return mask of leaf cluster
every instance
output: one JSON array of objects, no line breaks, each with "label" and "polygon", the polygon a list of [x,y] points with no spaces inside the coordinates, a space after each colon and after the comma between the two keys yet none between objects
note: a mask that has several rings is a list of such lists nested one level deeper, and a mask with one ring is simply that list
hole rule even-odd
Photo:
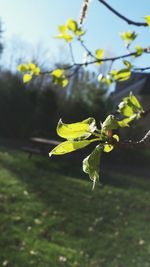
[{"label": "leaf cluster", "polygon": [[119,143],[119,135],[113,134],[113,130],[118,129],[124,127],[129,127],[131,122],[136,119],[139,119],[144,111],[141,105],[136,97],[130,93],[128,97],[122,99],[122,101],[118,107],[118,112],[124,117],[120,121],[116,116],[112,115],[107,116],[103,123],[100,124],[100,128],[97,128],[96,122],[94,118],[89,118],[83,121],[70,124],[66,124],[59,120],[57,127],[57,134],[66,140],[54,148],[49,154],[49,156],[56,155],[60,155],[69,153],[85,147],[89,145],[94,142],[97,142],[98,144],[89,156],[86,157],[83,161],[83,171],[89,174],[90,179],[93,181],[93,189],[95,184],[99,179],[99,174],[100,162],[102,151],[107,153],[113,150],[115,146]]}]

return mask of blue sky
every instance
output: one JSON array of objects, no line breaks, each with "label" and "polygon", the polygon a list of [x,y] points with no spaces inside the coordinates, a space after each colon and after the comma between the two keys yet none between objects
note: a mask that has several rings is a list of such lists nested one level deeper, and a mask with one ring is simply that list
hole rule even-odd
[{"label": "blue sky", "polygon": [[[57,55],[59,47],[63,45],[65,48],[65,43],[59,40],[55,40],[54,36],[58,33],[57,26],[65,23],[69,17],[78,20],[81,5],[83,1],[81,0],[0,0],[0,8],[1,12],[0,17],[3,22],[5,33],[4,32],[5,41],[13,37],[21,39],[35,47],[36,47],[39,42],[43,47],[48,48],[51,54]],[[150,45],[150,28],[131,27],[114,15],[96,0],[92,0],[85,25],[87,32],[85,39],[87,46],[91,49],[103,48],[109,51],[114,55],[119,55],[126,52],[122,41],[119,35],[119,33],[130,30],[135,30],[139,35],[135,44],[139,44],[144,47]],[[135,0],[107,0],[108,3],[128,17],[138,21],[144,21],[143,17],[146,15],[150,15],[150,0],[145,0],[141,1]],[[150,57],[149,55],[137,61],[137,66],[145,66],[149,65]],[[74,49],[76,58],[79,60],[82,52],[80,48],[75,45]]]}]

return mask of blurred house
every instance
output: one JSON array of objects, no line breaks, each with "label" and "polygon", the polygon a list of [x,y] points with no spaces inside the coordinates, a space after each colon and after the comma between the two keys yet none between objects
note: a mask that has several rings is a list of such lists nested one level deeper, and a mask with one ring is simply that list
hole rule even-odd
[{"label": "blurred house", "polygon": [[[143,73],[137,72],[139,73],[132,73],[130,79],[123,82],[117,82],[116,84],[115,91],[111,94],[112,98],[114,111],[118,110],[117,109],[117,107],[123,97],[128,96],[131,91],[139,100],[142,105],[144,110],[146,110],[150,108],[150,73]],[[143,127],[144,130],[149,130],[150,128],[150,113],[145,119],[141,120],[140,121],[140,126]]]}]

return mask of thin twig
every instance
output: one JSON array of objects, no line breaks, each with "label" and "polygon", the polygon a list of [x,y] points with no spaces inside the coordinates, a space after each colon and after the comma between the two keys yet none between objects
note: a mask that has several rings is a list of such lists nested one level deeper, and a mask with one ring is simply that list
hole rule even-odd
[{"label": "thin twig", "polygon": [[114,147],[124,148],[128,148],[126,149],[131,148],[129,149],[139,148],[137,149],[141,148],[141,149],[148,145],[150,145],[150,129],[141,140],[137,141],[128,140],[126,141],[120,141],[118,142],[111,139],[110,138],[110,142],[107,142],[110,144],[116,146]]},{"label": "thin twig", "polygon": [[149,25],[145,22],[137,22],[130,19],[121,14],[113,8],[107,3],[105,2],[107,1],[102,0],[98,0],[98,1],[108,8],[110,11],[120,18],[126,22],[130,25],[141,26],[147,27]]},{"label": "thin twig", "polygon": [[87,47],[84,42],[84,41],[80,39],[80,43],[81,45],[87,53],[87,55],[92,57],[96,60],[97,60],[96,56],[93,54],[92,53]]},{"label": "thin twig", "polygon": [[[94,64],[98,62],[104,62],[111,61],[113,62],[120,59],[127,58],[133,56],[137,54],[137,51],[135,51],[133,52],[119,56],[107,58],[97,59],[90,61],[89,61],[85,63],[74,63],[70,65],[68,65],[62,68],[62,69],[67,70],[74,68],[76,66],[80,66],[78,67],[90,65]],[[142,49],[144,50],[144,53],[150,53],[150,49],[149,47],[147,48]],[[49,70],[51,71],[41,72],[41,74],[48,74],[52,73],[53,70]]]},{"label": "thin twig", "polygon": [[73,64],[76,64],[73,51],[72,45],[73,44],[69,43],[69,47],[71,58]]}]

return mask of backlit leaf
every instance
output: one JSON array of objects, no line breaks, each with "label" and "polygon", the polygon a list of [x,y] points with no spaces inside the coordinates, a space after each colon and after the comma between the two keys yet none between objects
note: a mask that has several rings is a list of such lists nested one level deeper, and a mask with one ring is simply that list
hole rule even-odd
[{"label": "backlit leaf", "polygon": [[26,64],[22,64],[17,67],[18,71],[23,72],[25,72],[29,70],[29,66]]},{"label": "backlit leaf", "polygon": [[121,33],[120,35],[122,39],[127,43],[125,44],[128,44],[132,41],[136,39],[137,35],[134,31],[132,32],[128,31],[128,32]]},{"label": "backlit leaf", "polygon": [[93,188],[94,190],[95,183],[99,180],[100,164],[102,149],[101,145],[98,145],[89,156],[86,157],[83,161],[83,171],[86,173],[88,173],[90,178],[93,182]]},{"label": "backlit leaf", "polygon": [[109,115],[102,124],[102,131],[106,131],[110,129],[117,129],[118,128],[118,124],[117,120],[116,120],[114,115]]},{"label": "backlit leaf", "polygon": [[114,75],[113,76],[114,79],[118,81],[124,81],[130,78],[131,74],[131,72],[128,68],[126,69],[122,69],[119,71]]},{"label": "backlit leaf", "polygon": [[29,82],[32,78],[32,75],[30,74],[24,74],[23,79],[24,84],[25,83]]},{"label": "backlit leaf", "polygon": [[96,127],[95,120],[94,118],[89,118],[85,120],[84,121],[70,124],[64,124],[61,119],[58,123],[57,130],[57,134],[60,136],[69,140],[80,138],[88,138],[91,134],[91,133],[95,131]]},{"label": "backlit leaf", "polygon": [[76,31],[78,27],[77,22],[75,20],[71,19],[70,18],[67,22],[67,28],[72,31],[75,32],[76,32]]},{"label": "backlit leaf", "polygon": [[136,114],[128,118],[126,118],[120,121],[118,121],[119,126],[122,127],[129,127],[129,123],[135,119],[137,117]]},{"label": "backlit leaf", "polygon": [[146,22],[148,25],[149,27],[150,25],[150,15],[146,16],[144,16],[144,18]]},{"label": "backlit leaf", "polygon": [[58,78],[62,77],[63,73],[64,75],[64,70],[62,69],[56,69],[50,74]]},{"label": "backlit leaf", "polygon": [[107,153],[111,152],[113,150],[114,146],[110,144],[104,144],[104,146],[103,151]]},{"label": "backlit leaf", "polygon": [[75,141],[66,141],[61,143],[52,150],[49,154],[49,156],[54,155],[61,155],[69,153],[74,151],[85,147],[91,143],[94,142],[94,138],[93,140],[89,140]]},{"label": "backlit leaf", "polygon": [[136,57],[137,57],[143,54],[144,53],[144,49],[138,45],[135,46],[136,51],[136,55],[133,56]]}]

